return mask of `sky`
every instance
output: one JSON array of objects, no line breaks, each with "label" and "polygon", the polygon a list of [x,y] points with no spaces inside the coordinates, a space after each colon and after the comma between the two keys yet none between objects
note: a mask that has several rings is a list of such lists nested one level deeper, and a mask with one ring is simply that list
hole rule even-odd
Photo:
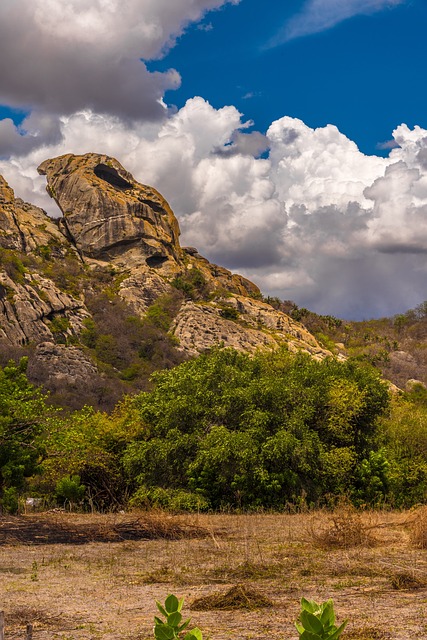
[{"label": "sky", "polygon": [[0,172],[21,198],[44,208],[52,216],[61,215],[36,170],[42,160],[66,153],[106,153],[117,158],[141,182],[156,187],[170,203],[181,225],[181,244],[194,246],[208,259],[252,279],[266,295],[274,295],[317,312],[347,319],[366,319],[401,313],[427,300],[427,87],[425,83],[427,3],[421,0],[145,0],[2,0],[0,6]]}]

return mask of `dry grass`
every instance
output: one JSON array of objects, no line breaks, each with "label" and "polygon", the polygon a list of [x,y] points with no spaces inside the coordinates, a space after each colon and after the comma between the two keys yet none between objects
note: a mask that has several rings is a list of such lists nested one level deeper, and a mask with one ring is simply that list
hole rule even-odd
[{"label": "dry grass", "polygon": [[315,544],[322,549],[331,549],[338,548],[347,549],[353,547],[372,547],[378,544],[378,540],[375,534],[376,527],[370,522],[366,520],[366,514],[359,513],[352,507],[348,505],[340,507],[328,515],[327,521],[320,524],[318,518],[313,518],[310,528],[310,534]]},{"label": "dry grass", "polygon": [[414,516],[411,520],[411,524],[410,535],[412,544],[419,548],[423,549],[427,549],[427,506],[418,509],[414,512]]},{"label": "dry grass", "polygon": [[63,512],[56,512],[52,514],[13,516],[0,517],[0,544],[22,543],[31,544],[86,544],[92,542],[117,542],[129,540],[147,540],[158,539],[175,540],[186,538],[205,537],[209,531],[193,523],[187,518],[174,517],[166,513],[153,511],[140,513],[136,516],[127,514],[111,514],[99,515],[75,514]]},{"label": "dry grass", "polygon": [[251,610],[273,606],[273,602],[268,598],[255,589],[244,584],[239,584],[232,587],[224,593],[215,593],[197,598],[191,603],[191,609],[196,611],[211,610],[227,610],[246,609]]},{"label": "dry grass", "polygon": [[343,637],[346,640],[385,640],[389,639],[393,637],[390,633],[386,632],[370,627],[365,627],[358,629],[354,629],[351,631],[347,631]]},{"label": "dry grass", "polygon": [[426,589],[427,585],[426,580],[421,579],[410,573],[406,572],[399,572],[391,576],[391,585],[393,589],[398,590],[411,590]]},{"label": "dry grass", "polygon": [[[293,624],[299,613],[299,601],[302,596],[319,601],[333,597],[338,620],[350,619],[342,640],[389,640],[427,639],[427,589],[393,588],[392,577],[406,572],[420,581],[427,580],[427,550],[414,547],[411,536],[416,513],[360,513],[359,529],[367,530],[377,540],[374,547],[371,542],[320,547],[314,545],[309,530],[326,531],[331,527],[331,514],[321,511],[314,514],[286,515],[202,515],[189,518],[141,513],[109,516],[62,514],[48,514],[26,517],[35,534],[40,523],[38,544],[31,540],[21,542],[12,536],[7,543],[0,544],[0,607],[6,613],[6,638],[22,638],[27,623],[34,624],[34,640],[145,640],[151,638],[156,599],[162,602],[170,592],[185,598],[184,617],[190,602],[221,592],[222,597],[232,598],[236,582],[247,593],[257,592],[275,604],[262,609],[198,610],[193,612],[192,624],[213,640],[295,640],[296,634]],[[120,532],[137,521],[140,537],[143,523],[152,523],[150,536],[125,539]],[[46,526],[55,531],[60,525],[69,537],[59,543],[46,537]],[[99,533],[88,542],[82,542],[81,533],[93,534],[94,527]]]}]

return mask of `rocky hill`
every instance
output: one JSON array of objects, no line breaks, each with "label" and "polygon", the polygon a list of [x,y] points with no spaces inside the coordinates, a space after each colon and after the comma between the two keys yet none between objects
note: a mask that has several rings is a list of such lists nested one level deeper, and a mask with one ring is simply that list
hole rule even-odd
[{"label": "rocky hill", "polygon": [[63,216],[53,220],[42,210],[15,197],[13,191],[0,175],[0,351],[3,364],[10,356],[29,355],[29,377],[51,390],[54,399],[73,407],[89,402],[103,408],[110,408],[122,393],[145,387],[150,373],[157,368],[166,367],[220,344],[249,352],[286,345],[291,351],[304,350],[318,359],[330,354],[303,325],[264,301],[258,287],[246,279],[208,261],[194,247],[180,247],[178,221],[165,199],[154,188],[140,184],[114,158],[96,154],[77,156],[68,154],[42,163],[38,169],[47,179],[47,191],[57,204]]}]

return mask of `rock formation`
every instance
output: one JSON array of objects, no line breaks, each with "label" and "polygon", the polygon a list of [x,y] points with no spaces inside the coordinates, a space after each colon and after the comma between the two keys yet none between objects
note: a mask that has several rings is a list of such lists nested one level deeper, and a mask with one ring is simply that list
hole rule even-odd
[{"label": "rock formation", "polygon": [[112,261],[122,258],[125,252],[126,258],[120,262],[128,264],[131,256],[136,263],[144,262],[150,266],[157,266],[170,259],[179,260],[181,251],[178,240],[179,232],[178,222],[165,199],[153,188],[137,183],[131,174],[124,169],[118,161],[105,155],[89,154],[82,156],[66,155],[43,162],[38,168],[39,173],[47,176],[47,190],[57,203],[63,215],[62,226],[82,255]]},{"label": "rock formation", "polygon": [[36,251],[41,247],[48,247],[55,253],[56,257],[63,257],[70,248],[70,243],[61,232],[56,221],[49,218],[43,210],[33,205],[24,202],[20,199],[16,198],[12,189],[0,174],[0,247],[27,253]]},{"label": "rock formation", "polygon": [[[196,248],[179,246],[179,224],[165,199],[153,188],[140,184],[113,158],[97,154],[67,155],[44,161],[37,170],[47,177],[47,191],[57,202],[63,218],[52,219],[42,210],[15,198],[13,191],[0,175],[0,340],[11,345],[39,345],[34,351],[33,360],[38,369],[45,367],[47,380],[68,384],[85,377],[93,377],[96,366],[90,359],[90,341],[81,342],[88,323],[93,323],[89,300],[104,293],[106,303],[121,300],[130,314],[142,319],[155,302],[168,296],[174,298],[174,318],[168,329],[177,349],[187,356],[193,356],[215,345],[223,345],[250,352],[287,345],[290,350],[304,350],[318,359],[330,355],[302,325],[264,302],[257,286],[246,279],[212,263],[200,256]],[[115,371],[110,353],[110,373]],[[109,335],[101,337],[106,346]]]}]

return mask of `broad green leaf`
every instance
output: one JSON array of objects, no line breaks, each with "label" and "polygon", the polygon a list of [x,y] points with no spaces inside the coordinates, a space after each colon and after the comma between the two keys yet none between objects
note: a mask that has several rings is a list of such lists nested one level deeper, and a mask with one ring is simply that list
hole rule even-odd
[{"label": "broad green leaf", "polygon": [[174,612],[168,615],[167,622],[171,627],[178,627],[182,620],[182,614],[177,611]]},{"label": "broad green leaf", "polygon": [[157,640],[173,640],[176,636],[173,628],[166,624],[156,624],[154,628],[154,635]]},{"label": "broad green leaf", "polygon": [[332,599],[324,603],[324,607],[320,617],[320,619],[323,624],[325,628],[332,627],[335,622],[335,616]]},{"label": "broad green leaf", "polygon": [[300,636],[300,640],[322,640],[322,637],[315,633],[305,630]]},{"label": "broad green leaf", "polygon": [[300,615],[300,619],[305,629],[316,634],[323,634],[324,629],[323,625],[319,619],[312,613],[306,610],[303,610]]},{"label": "broad green leaf", "polygon": [[164,621],[159,618],[156,616],[154,616],[154,620],[156,624],[164,624]]},{"label": "broad green leaf", "polygon": [[199,628],[196,627],[190,631],[185,635],[184,640],[203,640],[202,633]]},{"label": "broad green leaf", "polygon": [[179,603],[178,599],[175,595],[171,594],[166,598],[165,603],[165,608],[168,614],[178,611]]},{"label": "broad green leaf", "polygon": [[319,609],[319,604],[314,601],[310,601],[302,597],[301,600],[301,605],[302,609],[310,612],[313,613]]},{"label": "broad green leaf", "polygon": [[332,635],[329,636],[328,640],[337,640],[343,631],[346,626],[348,622],[348,620],[345,620]]},{"label": "broad green leaf", "polygon": [[160,602],[156,601],[156,605],[161,614],[164,615],[167,619],[167,613],[163,606],[162,606]]},{"label": "broad green leaf", "polygon": [[186,628],[187,628],[191,620],[192,619],[188,619],[178,628],[178,632],[180,633]]}]

